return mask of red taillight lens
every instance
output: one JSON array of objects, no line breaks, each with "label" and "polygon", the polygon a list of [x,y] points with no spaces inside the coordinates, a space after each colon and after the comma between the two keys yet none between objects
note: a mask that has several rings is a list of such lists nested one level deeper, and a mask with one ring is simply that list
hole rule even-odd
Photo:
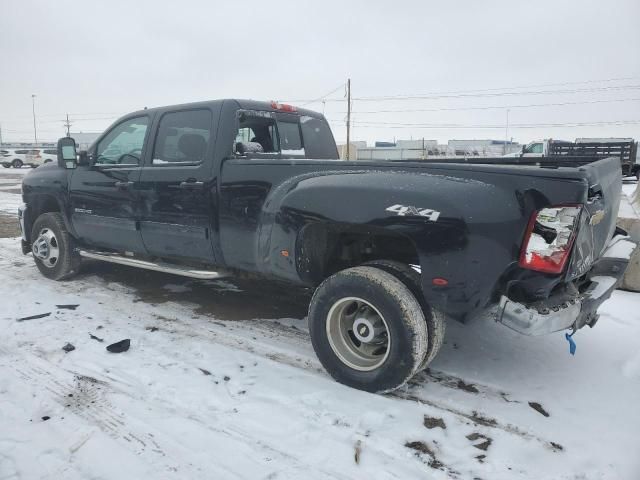
[{"label": "red taillight lens", "polygon": [[519,261],[521,267],[541,272],[556,274],[562,273],[568,260],[575,237],[582,207],[578,205],[569,205],[565,206],[553,207],[543,209],[533,214],[528,226]]},{"label": "red taillight lens", "polygon": [[275,101],[271,101],[271,107],[274,109],[287,112],[296,112],[297,108],[294,106],[287,104],[281,104]]}]

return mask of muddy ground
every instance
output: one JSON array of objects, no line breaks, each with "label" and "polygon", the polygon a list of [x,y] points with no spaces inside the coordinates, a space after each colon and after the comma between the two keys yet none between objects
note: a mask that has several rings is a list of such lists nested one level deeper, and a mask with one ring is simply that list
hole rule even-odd
[{"label": "muddy ground", "polygon": [[16,216],[0,212],[0,238],[11,238],[20,236],[20,230]]}]

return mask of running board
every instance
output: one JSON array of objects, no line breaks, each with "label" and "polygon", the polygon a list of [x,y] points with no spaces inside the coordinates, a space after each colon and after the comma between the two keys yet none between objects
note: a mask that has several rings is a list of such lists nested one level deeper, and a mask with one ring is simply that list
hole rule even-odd
[{"label": "running board", "polygon": [[112,263],[155,271],[183,276],[199,279],[217,279],[229,276],[229,274],[225,272],[205,270],[198,270],[190,267],[170,264],[159,262],[152,262],[107,252],[97,252],[82,250],[78,250],[79,255],[83,257]]}]

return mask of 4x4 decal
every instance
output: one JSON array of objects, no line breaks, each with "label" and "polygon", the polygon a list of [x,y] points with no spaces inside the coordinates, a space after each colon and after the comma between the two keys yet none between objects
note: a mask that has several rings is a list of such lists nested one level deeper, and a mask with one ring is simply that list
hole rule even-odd
[{"label": "4x4 decal", "polygon": [[441,212],[426,208],[420,208],[413,206],[406,206],[398,204],[386,208],[386,211],[394,212],[399,216],[422,216],[426,218],[431,221],[437,221]]}]

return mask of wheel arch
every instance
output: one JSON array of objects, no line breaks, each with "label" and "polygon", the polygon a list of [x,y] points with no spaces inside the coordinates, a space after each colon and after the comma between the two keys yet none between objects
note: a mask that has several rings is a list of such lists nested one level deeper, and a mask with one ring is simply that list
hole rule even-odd
[{"label": "wheel arch", "polygon": [[36,219],[42,214],[47,213],[58,212],[62,214],[66,226],[69,228],[68,221],[64,214],[64,210],[58,199],[54,195],[48,194],[37,194],[28,196],[28,207],[25,219],[24,229],[27,242],[31,242],[31,230]]},{"label": "wheel arch", "polygon": [[373,260],[393,260],[409,265],[420,265],[420,259],[417,247],[410,237],[400,232],[391,230],[383,227],[364,224],[347,224],[311,223],[306,225],[299,231],[296,241],[296,267],[301,278],[307,283],[317,285],[326,278],[340,270],[364,264]]}]

